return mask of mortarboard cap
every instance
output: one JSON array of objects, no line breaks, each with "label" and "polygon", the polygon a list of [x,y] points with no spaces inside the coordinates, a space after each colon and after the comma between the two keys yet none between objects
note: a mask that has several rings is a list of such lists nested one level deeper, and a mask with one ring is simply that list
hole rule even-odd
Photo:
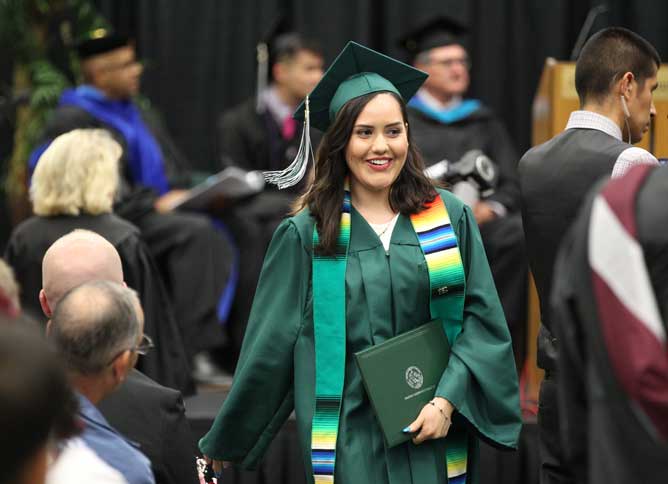
[{"label": "mortarboard cap", "polygon": [[[427,78],[427,74],[406,64],[354,42],[350,41],[330,66],[309,96],[310,124],[323,131],[327,129],[343,105],[350,100],[374,92],[388,91],[400,95],[407,103]],[[293,116],[300,120],[305,118],[306,101],[303,101]]]},{"label": "mortarboard cap", "polygon": [[404,35],[399,42],[401,46],[410,53],[412,57],[431,49],[437,47],[455,44],[465,45],[465,37],[469,30],[464,24],[453,18],[445,16],[438,16],[428,21]]},{"label": "mortarboard cap", "polygon": [[83,60],[90,57],[108,52],[119,48],[128,45],[129,39],[127,36],[121,35],[104,28],[98,28],[89,32],[77,43],[76,48],[79,59]]},{"label": "mortarboard cap", "polygon": [[276,42],[286,35],[290,35],[292,30],[289,22],[284,14],[280,13],[273,18],[268,28],[261,37],[256,46],[258,67],[258,73],[262,72],[263,79],[258,78],[258,93],[266,87],[267,81],[269,74],[269,67],[275,62],[276,56]]},{"label": "mortarboard cap", "polygon": [[295,111],[294,118],[305,121],[299,152],[292,164],[283,171],[265,172],[267,182],[275,184],[280,188],[289,187],[299,182],[305,173],[308,161],[312,154],[309,131],[311,125],[323,131],[327,130],[342,107],[350,100],[375,92],[391,92],[397,94],[407,103],[427,78],[427,74],[406,64],[354,42],[350,41],[336,58],[313,90]]}]

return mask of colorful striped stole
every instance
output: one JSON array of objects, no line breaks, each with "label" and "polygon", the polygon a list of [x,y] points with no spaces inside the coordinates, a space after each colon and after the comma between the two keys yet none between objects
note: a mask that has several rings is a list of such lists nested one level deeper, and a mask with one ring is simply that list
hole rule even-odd
[{"label": "colorful striped stole", "polygon": [[[345,277],[351,226],[351,205],[350,192],[346,189],[342,208],[340,229],[335,254],[331,256],[318,255],[319,238],[315,226],[313,233],[312,281],[316,376],[316,386],[315,410],[312,422],[312,464],[315,484],[333,483],[336,458],[336,446],[345,370],[346,321],[345,292]],[[441,198],[438,194],[420,213],[410,216],[427,263],[431,287],[430,302],[431,316],[442,319],[447,337],[452,345],[461,330],[465,287],[465,277],[456,237],[452,228],[447,210]],[[467,444],[468,438],[465,428],[453,428],[446,439],[447,447],[446,463],[449,482],[459,484],[466,483]]]},{"label": "colorful striped stole", "polygon": [[[411,221],[426,260],[430,281],[430,307],[431,317],[441,319],[445,332],[452,347],[462,328],[465,291],[465,275],[460,252],[457,243],[457,239],[444,203],[440,196],[436,196],[433,201],[426,204],[424,210],[419,213],[411,215]],[[468,435],[465,428],[459,428],[453,423],[446,438],[446,454],[447,472],[449,483],[462,484],[466,482]]]},{"label": "colorful striped stole", "polygon": [[339,234],[335,254],[331,256],[320,256],[316,248],[320,244],[315,226],[313,233],[312,284],[316,374],[316,402],[312,425],[312,463],[315,484],[334,483],[334,474],[337,436],[345,370],[346,321],[345,296],[345,277],[351,225],[350,210],[351,206],[350,193],[346,190],[344,196]]}]

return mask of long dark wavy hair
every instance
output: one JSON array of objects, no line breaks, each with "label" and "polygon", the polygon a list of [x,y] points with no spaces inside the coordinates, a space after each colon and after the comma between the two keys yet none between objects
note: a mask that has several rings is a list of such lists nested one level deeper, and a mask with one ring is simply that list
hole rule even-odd
[{"label": "long dark wavy hair", "polygon": [[[344,183],[349,171],[345,158],[345,154],[356,120],[366,105],[381,92],[374,92],[348,101],[340,110],[333,123],[325,133],[317,151],[313,179],[306,191],[296,202],[295,213],[307,207],[315,219],[320,241],[318,252],[328,256],[334,254],[340,225],[340,215],[344,194]],[[408,215],[420,212],[426,203],[434,199],[437,193],[432,182],[424,174],[424,162],[418,150],[412,141],[410,127],[407,132],[409,144],[406,161],[398,177],[390,188],[389,201],[392,210]],[[387,92],[396,99],[400,106],[404,123],[408,122],[405,102],[396,94]]]}]

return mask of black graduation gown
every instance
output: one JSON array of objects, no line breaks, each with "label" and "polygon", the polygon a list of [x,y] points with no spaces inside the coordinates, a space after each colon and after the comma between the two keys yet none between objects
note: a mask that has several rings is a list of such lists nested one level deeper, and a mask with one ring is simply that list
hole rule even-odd
[{"label": "black graduation gown", "polygon": [[[81,108],[69,105],[57,107],[46,126],[42,137],[45,142],[59,135],[77,128],[107,128],[124,149],[120,164],[122,175],[119,198],[114,207],[115,213],[137,226],[154,257],[173,303],[174,311],[189,357],[200,350],[218,347],[224,342],[224,335],[217,318],[217,305],[231,272],[234,250],[233,246],[210,222],[206,216],[192,213],[157,213],[152,206],[157,196],[152,190],[134,183],[131,177],[125,140],[121,135]],[[144,120],[159,144],[162,151],[166,175],[171,189],[189,185],[189,177],[183,157],[155,114],[143,112]]]},{"label": "black graduation gown", "polygon": [[[246,170],[281,170],[287,167],[294,159],[298,151],[303,128],[299,121],[294,136],[290,139],[284,139],[281,133],[281,128],[267,109],[261,107],[259,113],[256,106],[256,98],[251,98],[221,115],[217,125],[217,136],[218,156],[223,166],[237,166]],[[265,227],[267,245],[277,225],[290,211],[290,206],[296,195],[302,191],[307,181],[303,180],[298,185],[280,191],[272,185],[268,185],[263,193],[244,207],[244,213],[265,222],[271,222],[271,226]],[[311,130],[311,142],[315,150],[321,136],[314,130]]]},{"label": "black graduation gown", "polygon": [[516,168],[519,157],[504,126],[491,110],[483,106],[462,119],[446,124],[432,118],[415,108],[409,106],[408,113],[411,135],[428,166],[445,159],[453,162],[459,160],[468,150],[481,149],[499,168],[499,178],[496,191],[485,199],[498,202],[507,208],[507,215],[479,226],[490,266],[512,336],[516,362],[521,366],[525,355],[527,288],[527,263],[520,209],[520,192]]},{"label": "black graduation gown", "polygon": [[48,248],[59,238],[76,229],[86,229],[100,234],[116,248],[121,258],[125,282],[138,292],[145,314],[145,331],[155,342],[157,348],[139,359],[139,366],[143,372],[163,385],[178,389],[187,394],[193,393],[193,384],[181,336],[172,312],[170,302],[154,261],[135,226],[112,214],[103,214],[98,216],[86,215],[76,216],[33,217],[23,222],[13,230],[4,257],[13,268],[21,288],[21,301],[23,308],[38,320],[44,320],[38,298],[42,285],[42,259]]},{"label": "black graduation gown", "polygon": [[[554,269],[551,298],[552,329],[559,342],[557,362],[558,404],[562,447],[566,466],[574,473],[574,482],[581,484],[619,484],[633,482],[648,484],[664,483],[668,474],[668,443],[650,431],[646,416],[637,411],[636,404],[628,397],[616,377],[610,361],[594,298],[587,254],[588,232],[593,198],[605,182],[601,182],[595,188],[568,234],[564,237]],[[668,222],[668,212],[664,205],[655,202],[668,194],[668,171],[656,170],[639,196],[636,211],[639,240],[642,246],[650,278],[665,327],[667,314],[666,283],[668,276],[668,234],[657,227],[665,227]]]},{"label": "black graduation gown", "polygon": [[[281,191],[269,184],[262,193],[242,205],[236,207],[236,217],[225,220],[239,242],[240,256],[244,269],[239,281],[238,301],[233,308],[230,320],[230,331],[236,352],[240,349],[264,256],[274,232],[281,220],[289,214],[294,198],[305,188],[306,178],[297,185]],[[217,152],[222,167],[236,166],[246,170],[282,170],[293,161],[298,151],[303,127],[299,121],[293,138],[288,140],[282,137],[281,128],[267,109],[263,108],[258,112],[256,105],[256,98],[251,98],[222,114],[217,122]],[[311,133],[312,145],[316,147],[320,137],[313,129]]]}]

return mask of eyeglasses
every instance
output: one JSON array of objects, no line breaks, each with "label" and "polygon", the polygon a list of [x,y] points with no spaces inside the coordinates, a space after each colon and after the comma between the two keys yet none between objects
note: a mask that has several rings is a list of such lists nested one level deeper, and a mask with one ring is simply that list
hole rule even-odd
[{"label": "eyeglasses", "polygon": [[155,348],[155,344],[149,336],[145,334],[143,334],[142,338],[139,344],[129,350],[135,352],[143,356],[147,354],[151,349]]},{"label": "eyeglasses", "polygon": [[121,62],[109,63],[101,68],[105,72],[120,71],[137,67],[145,68],[143,60],[132,59],[124,61]]},{"label": "eyeglasses", "polygon": [[472,65],[470,60],[467,56],[462,58],[458,58],[438,59],[430,59],[429,63],[441,66],[447,68],[451,68],[456,65],[460,65],[466,68],[466,69],[470,69]]},{"label": "eyeglasses", "polygon": [[144,356],[152,349],[156,347],[154,343],[151,338],[147,334],[143,334],[139,344],[133,347],[123,350],[118,353],[109,361],[108,366],[117,358],[126,351],[134,352],[140,355]]}]

